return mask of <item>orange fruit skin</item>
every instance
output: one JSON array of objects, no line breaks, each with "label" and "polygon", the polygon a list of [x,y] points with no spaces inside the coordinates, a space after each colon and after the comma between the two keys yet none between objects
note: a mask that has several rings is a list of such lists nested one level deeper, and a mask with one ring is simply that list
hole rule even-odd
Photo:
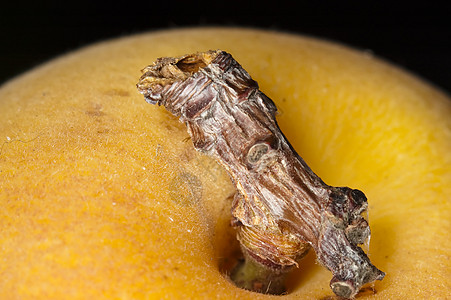
[{"label": "orange fruit skin", "polygon": [[[369,252],[372,262],[387,274],[384,280],[362,291],[358,299],[446,299],[451,293],[450,273],[451,105],[450,97],[412,75],[368,54],[326,41],[278,32],[236,28],[193,28],[153,32],[102,42],[62,56],[4,84],[0,89],[0,258],[0,289],[5,299],[266,299],[277,296],[255,294],[235,287],[221,271],[238,248],[230,222],[230,200],[235,190],[224,170],[211,159],[194,151],[184,125],[162,108],[147,104],[135,88],[141,69],[158,58],[214,49],[229,51],[260,85],[260,89],[274,101],[279,109],[278,122],[289,141],[315,172],[328,184],[362,189],[369,198],[369,217],[372,234]],[[328,299],[334,295],[329,287],[331,273],[317,264],[312,252],[289,277],[287,299]]]}]

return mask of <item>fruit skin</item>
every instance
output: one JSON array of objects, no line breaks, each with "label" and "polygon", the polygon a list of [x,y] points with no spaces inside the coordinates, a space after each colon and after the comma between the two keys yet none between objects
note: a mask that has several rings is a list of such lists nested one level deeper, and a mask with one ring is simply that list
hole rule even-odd
[{"label": "fruit skin", "polygon": [[[3,141],[0,152],[0,258],[0,289],[5,299],[108,298],[191,298],[258,299],[271,298],[235,288],[218,270],[238,248],[229,220],[230,198],[234,190],[225,172],[212,160],[195,152],[183,125],[162,108],[148,105],[135,88],[141,69],[161,56],[174,56],[211,49],[222,49],[232,53],[279,108],[278,124],[296,150],[327,184],[360,188],[368,196],[371,233],[370,259],[388,275],[375,285],[375,296],[368,288],[359,299],[446,298],[451,293],[450,235],[451,153],[451,102],[449,97],[415,77],[370,56],[339,45],[304,37],[275,32],[236,28],[198,28],[148,33],[100,43],[60,57],[5,84],[0,90],[0,137]],[[333,295],[328,286],[330,273],[314,263],[314,255],[308,255],[289,279],[290,293],[285,298],[319,299]]]}]

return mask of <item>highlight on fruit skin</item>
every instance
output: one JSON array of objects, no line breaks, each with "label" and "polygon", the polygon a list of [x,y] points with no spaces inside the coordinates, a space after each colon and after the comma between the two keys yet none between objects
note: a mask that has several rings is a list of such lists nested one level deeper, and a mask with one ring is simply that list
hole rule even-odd
[{"label": "highlight on fruit skin", "polygon": [[149,103],[162,105],[186,125],[196,150],[213,157],[227,170],[237,189],[231,211],[233,221],[246,261],[231,277],[238,286],[261,292],[280,294],[284,292],[283,277],[307,252],[312,247],[316,252],[318,261],[334,274],[329,285],[336,295],[346,298],[353,298],[363,285],[384,278],[385,274],[374,266],[359,245],[369,237],[370,231],[368,223],[361,215],[368,207],[367,199],[361,191],[344,187],[333,187],[326,184],[310,169],[285,138],[275,120],[276,105],[258,89],[258,85],[229,53],[219,50],[206,52],[190,54],[175,58],[165,56],[144,69],[137,87]]}]

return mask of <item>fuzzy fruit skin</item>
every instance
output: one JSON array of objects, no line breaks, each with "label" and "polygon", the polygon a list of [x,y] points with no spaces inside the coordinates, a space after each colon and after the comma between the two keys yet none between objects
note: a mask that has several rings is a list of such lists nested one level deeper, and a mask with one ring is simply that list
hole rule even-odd
[{"label": "fuzzy fruit skin", "polygon": [[[317,174],[328,184],[362,189],[368,197],[372,234],[370,252],[372,262],[388,274],[384,280],[375,284],[376,295],[368,290],[362,292],[360,299],[445,298],[450,295],[450,264],[451,126],[451,99],[437,89],[402,71],[368,55],[336,44],[283,33],[245,29],[197,28],[149,33],[100,43],[60,57],[3,85],[0,90],[0,232],[0,289],[5,299],[113,299],[207,298],[236,299],[268,299],[274,296],[256,294],[234,287],[218,270],[238,248],[229,220],[231,196],[235,190],[225,172],[211,159],[195,152],[184,126],[162,108],[147,104],[135,88],[141,69],[161,56],[174,56],[211,49],[222,49],[233,54],[279,108],[278,122],[291,144]],[[314,263],[314,255],[308,255],[288,280],[290,293],[283,298],[319,299],[333,295],[329,288],[330,272]]]}]

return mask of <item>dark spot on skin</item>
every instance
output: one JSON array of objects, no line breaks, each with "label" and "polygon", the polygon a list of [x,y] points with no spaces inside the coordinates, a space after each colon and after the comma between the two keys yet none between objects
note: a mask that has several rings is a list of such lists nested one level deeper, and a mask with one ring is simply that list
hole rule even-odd
[{"label": "dark spot on skin", "polygon": [[103,108],[101,104],[93,104],[91,108],[85,111],[85,113],[89,116],[96,117],[100,117],[105,115],[106,114],[102,111],[102,107]]},{"label": "dark spot on skin", "polygon": [[108,91],[105,94],[109,96],[114,96],[125,97],[129,97],[131,93],[125,90],[116,89],[112,89]]},{"label": "dark spot on skin", "polygon": [[161,126],[165,126],[163,127],[165,128],[169,131],[176,131],[177,129],[177,128],[172,122],[172,120],[166,120],[162,122],[161,121]]},{"label": "dark spot on skin", "polygon": [[194,205],[199,202],[202,197],[202,184],[198,177],[188,172],[181,172],[174,177],[171,182],[169,186],[169,194],[171,199],[176,203],[185,206],[189,206]]},{"label": "dark spot on skin", "polygon": [[373,295],[377,293],[377,291],[374,287],[370,286],[365,287],[361,288],[359,292],[356,296],[359,297],[368,296]]},{"label": "dark spot on skin", "polygon": [[180,158],[183,161],[188,162],[192,160],[195,156],[196,154],[195,149],[192,148],[194,147],[186,147],[184,151],[181,153]]},{"label": "dark spot on skin", "polygon": [[105,113],[101,111],[89,110],[90,111],[86,111],[85,113],[90,116],[96,117],[100,117],[105,115]]},{"label": "dark spot on skin", "polygon": [[110,129],[100,129],[102,130],[97,130],[97,133],[102,134],[106,134],[110,132]]}]

